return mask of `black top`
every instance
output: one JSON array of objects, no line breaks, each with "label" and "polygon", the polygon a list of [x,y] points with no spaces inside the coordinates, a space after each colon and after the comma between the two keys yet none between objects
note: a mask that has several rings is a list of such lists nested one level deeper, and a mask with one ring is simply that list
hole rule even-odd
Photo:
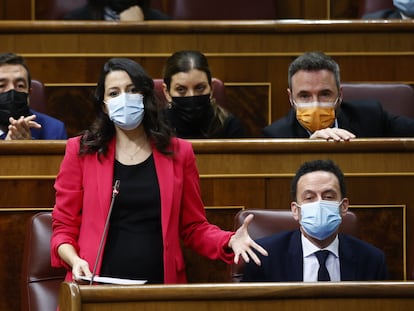
[{"label": "black top", "polygon": [[402,16],[399,10],[397,9],[385,9],[387,10],[375,11],[377,12],[368,13],[362,16],[362,19],[402,19]]},{"label": "black top", "polygon": [[[74,10],[69,12],[63,16],[63,20],[104,20],[104,9],[101,5],[96,7],[88,3],[87,4]],[[141,7],[143,10],[144,16],[144,20],[170,20],[170,17],[166,15],[162,12],[158,10],[151,8],[145,8]]]},{"label": "black top", "polygon": [[143,162],[135,165],[124,165],[115,160],[114,175],[114,180],[119,179],[120,183],[119,193],[116,198],[110,219],[110,224],[102,263],[101,276],[105,276],[135,279],[144,279],[151,283],[164,283],[162,227],[161,229],[161,205],[159,188],[153,156],[152,155]]},{"label": "black top", "polygon": [[185,125],[178,126],[178,122],[174,117],[171,109],[166,108],[162,112],[166,122],[174,132],[177,137],[187,139],[199,139],[236,138],[242,138],[247,136],[243,123],[234,114],[229,114],[225,120],[222,128],[217,131],[213,134],[207,134],[211,123],[215,120],[211,119],[205,119],[205,124],[198,123],[193,126]]}]

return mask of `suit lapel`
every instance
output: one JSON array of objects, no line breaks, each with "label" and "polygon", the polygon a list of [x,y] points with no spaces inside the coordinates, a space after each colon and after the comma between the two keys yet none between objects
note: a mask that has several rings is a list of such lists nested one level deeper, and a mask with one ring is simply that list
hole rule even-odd
[{"label": "suit lapel", "polygon": [[357,266],[355,256],[352,248],[349,244],[346,236],[340,234],[338,235],[339,241],[339,251],[340,265],[341,281],[357,280]]},{"label": "suit lapel", "polygon": [[288,277],[289,281],[303,281],[303,255],[301,239],[301,234],[298,229],[292,236],[289,246],[286,267],[286,274]]},{"label": "suit lapel", "polygon": [[[96,160],[94,161],[96,166],[96,181],[97,185],[98,193],[97,197],[100,210],[105,217],[106,218],[109,211],[112,193],[113,175],[114,171],[115,149],[115,138],[108,144],[108,152],[107,157],[101,156],[100,161]],[[97,157],[97,154],[94,155]]]},{"label": "suit lapel", "polygon": [[297,119],[296,117],[296,113],[295,109],[291,108],[288,113],[289,123],[293,125],[291,130],[293,135],[293,137],[302,138],[307,138],[310,136],[308,132],[300,123]]},{"label": "suit lapel", "polygon": [[163,235],[165,237],[167,232],[168,224],[168,219],[171,219],[171,214],[173,202],[174,178],[173,162],[173,158],[162,154],[152,145],[155,165],[158,181],[160,194],[161,206],[161,219]]}]

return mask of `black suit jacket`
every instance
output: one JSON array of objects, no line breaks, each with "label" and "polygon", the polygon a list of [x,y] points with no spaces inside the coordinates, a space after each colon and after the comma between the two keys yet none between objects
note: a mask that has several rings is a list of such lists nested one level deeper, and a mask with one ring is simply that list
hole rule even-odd
[{"label": "black suit jacket", "polygon": [[362,16],[362,19],[402,19],[402,16],[399,10],[397,9],[385,9],[387,10],[382,10],[366,14]]},{"label": "black suit jacket", "polygon": [[[288,282],[303,281],[303,253],[301,241],[301,234],[300,230],[278,233],[255,241],[268,251],[268,256],[258,255],[261,261],[261,266],[258,266],[253,262],[246,264],[242,281],[271,282]],[[387,271],[384,253],[380,250],[365,242],[347,235],[339,234],[339,253],[341,277],[341,281],[356,281],[387,280]]]},{"label": "black suit jacket", "polygon": [[[90,4],[85,5],[67,13],[63,17],[64,20],[104,20],[104,15],[103,8],[97,8]],[[168,16],[158,10],[150,8],[143,9],[144,16],[144,20],[171,20]]]},{"label": "black suit jacket", "polygon": [[[414,137],[414,119],[402,116],[392,115],[382,109],[380,102],[373,100],[357,100],[350,102],[342,102],[336,114],[339,128],[345,129],[355,134],[357,138],[380,137]],[[286,116],[274,122],[262,130],[265,137],[282,138],[307,138],[310,136],[306,129],[297,121],[295,109],[291,108]]]}]

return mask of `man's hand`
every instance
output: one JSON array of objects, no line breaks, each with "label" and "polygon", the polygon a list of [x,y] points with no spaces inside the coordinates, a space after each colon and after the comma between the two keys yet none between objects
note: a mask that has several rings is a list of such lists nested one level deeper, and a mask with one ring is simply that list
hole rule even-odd
[{"label": "man's hand", "polygon": [[11,117],[9,119],[10,124],[8,127],[8,132],[5,138],[5,140],[31,140],[32,136],[30,130],[32,128],[41,128],[40,124],[34,121],[36,117],[35,115],[30,115],[32,116],[24,117],[22,116],[18,119],[17,120]]},{"label": "man's hand", "polygon": [[336,128],[327,128],[319,130],[318,130],[313,133],[310,137],[310,139],[321,139],[337,141],[348,141],[356,137],[354,134],[344,129]]},{"label": "man's hand", "polygon": [[251,239],[250,235],[248,233],[248,226],[253,219],[254,215],[250,214],[245,219],[243,223],[236,232],[231,238],[228,245],[233,251],[235,255],[234,259],[234,263],[238,263],[241,255],[245,262],[249,262],[250,258],[258,265],[262,265],[257,255],[255,254],[254,249],[266,257],[268,255],[267,251]]},{"label": "man's hand", "polygon": [[139,6],[135,5],[136,6],[132,6],[125,10],[120,13],[120,21],[144,21],[144,15],[142,10]]}]

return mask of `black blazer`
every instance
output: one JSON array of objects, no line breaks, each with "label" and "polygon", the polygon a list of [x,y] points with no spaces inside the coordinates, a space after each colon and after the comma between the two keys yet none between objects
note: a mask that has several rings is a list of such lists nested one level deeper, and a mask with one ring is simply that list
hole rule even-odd
[{"label": "black blazer", "polygon": [[[268,251],[268,256],[258,255],[261,261],[261,266],[258,266],[253,262],[246,264],[242,281],[271,282],[288,282],[303,281],[303,255],[300,230],[295,230],[276,234],[255,241]],[[348,235],[339,234],[339,250],[341,281],[359,281],[386,280],[388,276],[384,252],[365,242]]]},{"label": "black blazer", "polygon": [[[414,119],[403,116],[392,115],[384,111],[380,103],[374,100],[358,100],[350,102],[342,102],[337,112],[338,127],[350,131],[359,138],[376,137],[414,137]],[[262,130],[265,137],[280,138],[309,138],[309,134],[305,128],[297,121],[295,109],[291,108],[286,116],[274,122]]]},{"label": "black blazer", "polygon": [[399,10],[397,9],[385,9],[387,10],[382,10],[370,13],[368,13],[362,16],[362,19],[402,19],[402,16]]},{"label": "black blazer", "polygon": [[[104,15],[103,8],[99,7],[95,7],[91,4],[87,4],[67,13],[63,17],[64,20],[104,20]],[[144,20],[170,20],[170,17],[166,15],[158,10],[149,8],[143,10],[144,16]]]}]

